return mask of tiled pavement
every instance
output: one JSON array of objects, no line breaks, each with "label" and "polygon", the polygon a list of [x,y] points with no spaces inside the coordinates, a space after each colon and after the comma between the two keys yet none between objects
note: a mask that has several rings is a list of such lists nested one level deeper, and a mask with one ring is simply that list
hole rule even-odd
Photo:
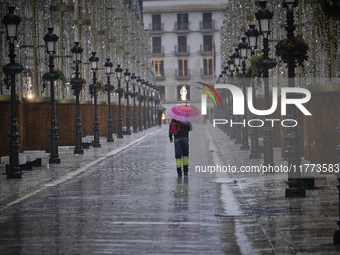
[{"label": "tiled pavement", "polygon": [[[102,147],[85,150],[85,155],[74,155],[72,147],[63,147],[59,149],[62,164],[46,166],[47,158],[43,160],[43,167],[24,173],[22,180],[7,180],[3,174],[0,180],[0,254],[300,254],[340,254],[340,249],[332,245],[332,237],[338,217],[338,191],[336,187],[337,182],[334,176],[329,175],[316,179],[316,190],[308,190],[305,198],[285,198],[284,193],[286,186],[287,174],[231,173],[212,174],[195,172],[198,166],[231,165],[238,168],[242,165],[260,165],[264,159],[249,160],[249,151],[243,151],[219,129],[208,125],[195,123],[190,138],[190,176],[180,178],[176,176],[173,146],[168,140],[166,125],[162,128],[156,127],[119,139],[115,138],[115,142],[111,144],[101,139]],[[275,149],[275,161],[277,165],[282,164],[279,150]]]}]

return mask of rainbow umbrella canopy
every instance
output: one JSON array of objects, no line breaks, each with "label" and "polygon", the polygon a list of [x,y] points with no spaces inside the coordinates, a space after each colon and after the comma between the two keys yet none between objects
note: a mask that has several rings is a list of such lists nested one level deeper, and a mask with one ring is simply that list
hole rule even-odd
[{"label": "rainbow umbrella canopy", "polygon": [[171,108],[167,113],[171,118],[179,121],[188,122],[198,121],[202,119],[203,117],[199,109],[192,105],[186,103],[184,104],[179,104]]}]

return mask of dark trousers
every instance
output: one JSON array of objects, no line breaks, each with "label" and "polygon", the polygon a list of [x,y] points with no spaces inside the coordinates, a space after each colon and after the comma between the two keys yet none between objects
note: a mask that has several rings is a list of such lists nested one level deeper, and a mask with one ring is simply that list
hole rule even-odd
[{"label": "dark trousers", "polygon": [[183,159],[183,165],[187,170],[187,167],[189,163],[189,138],[187,137],[178,137],[180,138],[175,138],[174,142],[175,144],[175,152],[176,164],[177,168],[181,168],[182,166],[182,157]]}]

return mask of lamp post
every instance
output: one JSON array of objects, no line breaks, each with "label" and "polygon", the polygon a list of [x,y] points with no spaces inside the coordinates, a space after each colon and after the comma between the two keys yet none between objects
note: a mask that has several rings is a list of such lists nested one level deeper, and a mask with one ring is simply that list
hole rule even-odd
[{"label": "lamp post", "polygon": [[[242,77],[244,81],[243,82],[243,93],[246,98],[247,90],[245,74],[246,69],[245,60],[247,59],[248,51],[248,44],[246,41],[246,37],[242,37],[241,40],[242,40],[238,45],[239,50],[240,52],[240,56],[242,60]],[[242,141],[241,150],[249,150],[250,148],[248,140],[248,134],[247,115],[247,111],[245,110],[244,119],[244,125],[242,128]],[[245,99],[244,101],[244,109],[246,109],[247,109],[247,104]]]},{"label": "lamp post", "polygon": [[43,38],[45,42],[46,46],[46,51],[49,55],[49,73],[44,74],[43,79],[50,81],[50,87],[51,109],[51,122],[50,133],[51,131],[50,140],[50,150],[51,150],[49,162],[51,164],[60,164],[60,159],[58,153],[58,139],[56,123],[54,93],[54,83],[58,78],[56,74],[53,71],[54,64],[53,63],[54,59],[53,55],[56,51],[56,42],[58,41],[59,37],[53,33],[53,27],[48,27],[48,32]]},{"label": "lamp post", "polygon": [[[221,109],[220,105],[216,105],[214,106],[215,118],[221,119],[222,117],[222,107]],[[222,74],[219,74],[217,79],[215,83],[222,83]],[[222,130],[223,130],[223,127],[221,126],[218,127]],[[219,90],[218,92],[220,92]]]},{"label": "lamp post", "polygon": [[99,139],[99,124],[97,110],[97,90],[98,86],[96,83],[96,71],[98,68],[98,64],[99,58],[95,56],[96,54],[96,52],[92,52],[92,56],[89,59],[91,65],[91,69],[93,72],[93,84],[90,85],[90,91],[93,91],[94,99],[94,142],[93,147],[101,147],[101,145]]},{"label": "lamp post", "polygon": [[[269,59],[268,53],[269,53],[268,41],[268,37],[271,31],[271,25],[270,27],[271,20],[273,16],[273,12],[270,12],[266,6],[267,1],[259,1],[260,8],[255,14],[256,19],[259,21],[260,34],[263,35],[263,57],[265,64],[265,66]],[[272,137],[273,129],[271,126],[270,121],[265,121],[265,126],[263,130],[264,135],[263,139],[264,149],[264,165],[268,166],[269,165],[274,165],[273,156],[273,135]],[[265,109],[269,109],[269,93],[268,66],[266,66],[263,77],[264,79],[265,101]],[[269,119],[269,114],[263,118]]]},{"label": "lamp post", "polygon": [[[225,100],[225,116],[229,121],[230,115],[229,109],[230,107],[230,91],[228,90],[226,96],[224,92]],[[229,66],[227,65],[223,67],[223,71],[221,72],[222,74],[223,81],[226,85],[228,82],[229,74],[230,74],[229,70]],[[226,125],[225,130],[226,134],[229,135],[230,131],[230,126]]]},{"label": "lamp post", "polygon": [[107,58],[107,62],[104,64],[107,76],[107,83],[105,86],[105,90],[107,91],[108,101],[108,121],[107,125],[108,131],[107,130],[108,135],[107,142],[114,142],[114,140],[112,136],[113,130],[113,126],[112,122],[113,122],[112,118],[111,109],[111,100],[110,95],[114,88],[114,86],[110,84],[110,76],[112,72],[112,69],[113,65],[111,61],[110,63],[110,58]]},{"label": "lamp post", "polygon": [[74,93],[76,97],[76,120],[75,129],[76,127],[75,134],[75,145],[74,154],[84,154],[83,148],[82,145],[82,132],[81,127],[82,127],[80,114],[79,103],[79,94],[83,87],[83,83],[84,83],[82,79],[79,79],[79,65],[81,62],[81,57],[83,50],[79,45],[79,41],[76,41],[74,46],[71,50],[73,57],[73,63],[75,63],[76,67],[75,74],[75,78],[71,80],[72,89],[74,90]]},{"label": "lamp post", "polygon": [[150,88],[151,83],[150,85],[147,81],[146,84],[146,89],[148,98],[147,103],[147,124],[148,128],[151,128],[150,113],[150,104],[149,106],[150,100],[150,90],[151,86]]},{"label": "lamp post", "polygon": [[156,110],[157,104],[157,86],[155,85],[153,85],[153,126],[156,126],[157,114],[157,108]]},{"label": "lamp post", "polygon": [[[333,244],[336,245],[340,245],[340,176],[338,172],[336,175],[338,182],[338,183],[337,187],[339,192],[338,197],[338,208],[339,216],[337,222],[338,228],[334,231],[333,238]],[[339,152],[340,150],[338,145],[337,150],[338,155],[339,157]],[[338,129],[339,131],[339,128]]]},{"label": "lamp post", "polygon": [[121,96],[122,98],[121,85],[122,69],[119,64],[118,66],[117,64],[117,68],[115,69],[116,75],[116,77],[118,81],[118,88],[119,100],[118,98],[119,106],[118,123],[118,131],[117,138],[123,138],[122,131],[122,121],[121,104]]},{"label": "lamp post", "polygon": [[[235,144],[241,144],[241,130],[240,123],[241,119],[239,114],[238,116],[237,114],[235,122],[233,122],[233,124],[235,126]],[[232,54],[232,58],[234,66],[237,67],[237,71],[238,73],[238,68],[240,65],[240,61],[241,59],[239,53],[239,49],[237,48],[235,48],[235,52]],[[235,123],[237,123],[237,125],[234,124]]]},{"label": "lamp post", "polygon": [[[340,245],[340,173],[336,173],[336,177],[338,181],[338,186],[337,184],[338,192],[338,210],[339,216],[337,222],[338,228],[334,231],[333,238],[333,244],[338,245]],[[339,144],[336,148],[336,154],[339,158],[340,156],[340,146]],[[340,123],[337,128],[337,131],[340,132]]]},{"label": "lamp post", "polygon": [[[249,159],[261,158],[261,153],[260,155],[258,144],[258,131],[257,127],[253,126],[252,125],[250,133],[251,137],[251,152],[249,155]],[[249,47],[251,50],[251,56],[255,55],[254,54],[254,51],[257,47],[257,42],[259,34],[258,30],[256,28],[255,30],[255,25],[249,25],[249,29],[245,32],[245,34],[248,39],[248,43]],[[256,103],[256,88],[255,83],[256,82],[252,81],[252,96],[253,104],[255,107]],[[256,115],[252,113],[252,118],[256,120]]]},{"label": "lamp post", "polygon": [[138,132],[137,129],[137,125],[136,108],[136,99],[135,88],[137,81],[137,76],[136,78],[135,73],[132,73],[131,80],[131,81],[133,88],[133,133],[137,133]]},{"label": "lamp post", "polygon": [[155,104],[156,116],[155,116],[157,123],[154,124],[160,126],[161,126],[161,117],[162,113],[161,115],[160,104],[159,106],[160,102],[160,97],[159,88],[160,87],[156,86],[156,100]]},{"label": "lamp post", "polygon": [[125,79],[126,83],[126,94],[127,98],[126,115],[126,129],[127,127],[126,133],[127,135],[131,135],[130,126],[130,115],[129,98],[129,93],[130,95],[129,86],[130,77],[131,75],[127,68],[124,74]]},{"label": "lamp post", "polygon": [[147,124],[146,126],[147,121],[146,112],[146,87],[147,81],[144,81],[144,78],[142,84],[143,88],[144,100],[143,118],[144,122],[143,123],[144,129],[147,129]]},{"label": "lamp post", "polygon": [[142,80],[139,76],[138,78],[137,81],[138,90],[139,98],[139,111],[138,109],[139,113],[138,122],[139,123],[138,127],[139,125],[138,131],[143,131],[142,125],[143,126],[142,122],[141,105],[142,100],[141,99],[142,95],[141,94],[141,88]]},{"label": "lamp post", "polygon": [[[289,169],[299,169],[301,162],[301,153],[298,142],[299,144],[300,135],[297,134],[297,127],[292,121],[289,126],[289,132],[285,138],[288,142],[288,147],[286,153],[288,164]],[[301,174],[298,170],[295,174],[293,171],[290,173],[288,173],[288,186],[285,191],[285,197],[306,197],[306,191],[302,184],[301,178]],[[294,20],[293,7],[296,7],[298,2],[290,0],[283,0],[283,7],[287,8],[286,18],[287,20],[287,25],[285,28],[287,32],[287,38],[294,37]],[[288,70],[288,87],[295,87],[294,75],[294,59],[290,58],[287,64]],[[296,108],[294,104],[290,104],[288,110],[288,117],[291,121],[296,119]],[[289,93],[288,98],[295,98],[295,93]],[[293,52],[290,53],[293,54]]]},{"label": "lamp post", "polygon": [[[226,100],[225,90],[223,88],[222,93],[222,98],[224,107],[220,106],[219,107],[221,110],[221,118],[226,118],[227,113],[226,111],[227,107]],[[217,83],[226,83],[227,77],[226,67],[221,71],[221,75],[220,73]],[[223,125],[222,129],[225,134],[228,130],[228,126],[227,125]]]},{"label": "lamp post", "polygon": [[21,22],[21,18],[16,14],[14,12],[16,6],[10,5],[8,8],[10,12],[3,17],[2,22],[6,26],[7,39],[9,42],[9,53],[10,63],[2,67],[4,73],[11,76],[11,113],[10,134],[8,135],[10,139],[9,146],[9,168],[7,172],[7,179],[18,179],[22,178],[22,173],[19,166],[19,148],[20,146],[18,141],[19,135],[17,131],[18,126],[16,112],[16,98],[15,79],[15,75],[20,73],[23,69],[22,65],[15,63],[15,59],[14,42],[17,38],[18,26]]},{"label": "lamp post", "polygon": [[[232,56],[229,57],[231,58],[227,61],[228,66],[229,66],[230,76],[230,80],[232,83],[234,69],[235,67],[232,58]],[[232,120],[234,123],[235,117],[233,114],[233,102],[234,98],[232,97],[230,97],[230,108],[229,112],[230,112],[229,118],[229,122],[230,124]],[[235,139],[235,125],[234,125],[229,128],[230,132],[229,131],[230,137],[230,139]],[[230,91],[229,94],[230,96]]]},{"label": "lamp post", "polygon": [[151,111],[150,116],[151,114],[151,120],[149,126],[152,127],[154,126],[154,123],[153,118],[154,120],[153,111],[153,103],[154,105],[153,100],[154,102],[153,98],[154,90],[154,86],[151,82],[150,87],[150,95],[151,107]]}]

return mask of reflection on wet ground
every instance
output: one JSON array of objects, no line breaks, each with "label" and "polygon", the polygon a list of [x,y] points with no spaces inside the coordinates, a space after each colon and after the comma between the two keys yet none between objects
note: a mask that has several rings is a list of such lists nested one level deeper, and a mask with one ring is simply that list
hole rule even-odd
[{"label": "reflection on wet ground", "polygon": [[[334,176],[325,175],[315,180],[317,189],[308,191],[305,198],[285,198],[284,194],[287,180],[286,174],[235,173],[195,173],[195,166],[230,165],[238,167],[242,165],[254,165],[262,163],[263,159],[249,160],[249,151],[240,151],[238,146],[220,130],[211,126],[194,123],[194,129],[190,137],[190,173],[188,177],[177,177],[175,164],[173,144],[168,143],[167,127],[150,131],[150,135],[133,145],[125,148],[121,152],[103,157],[118,148],[118,144],[110,148],[103,144],[101,149],[86,151],[87,155],[80,160],[69,155],[69,163],[38,170],[35,174],[40,180],[34,178],[34,170],[25,178],[16,182],[1,179],[2,190],[6,196],[1,201],[1,207],[25,195],[25,190],[30,192],[34,191],[32,183],[36,183],[35,188],[45,187],[26,199],[0,211],[0,254],[219,254],[340,254],[340,249],[332,244],[333,235],[338,217],[338,198],[337,181]],[[281,152],[275,149],[275,163],[281,164]],[[64,148],[65,151],[73,152],[73,148]],[[68,171],[75,174],[69,176]]]}]

